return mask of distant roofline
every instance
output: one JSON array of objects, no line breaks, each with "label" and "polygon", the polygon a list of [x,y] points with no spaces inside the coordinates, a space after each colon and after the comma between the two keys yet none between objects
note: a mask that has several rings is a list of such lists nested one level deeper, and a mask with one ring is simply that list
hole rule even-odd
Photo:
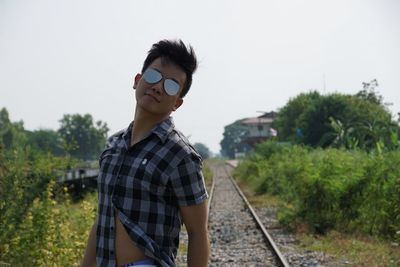
[{"label": "distant roofline", "polygon": [[273,122],[274,120],[273,118],[259,117],[255,117],[251,118],[243,119],[240,124],[251,125],[268,124]]},{"label": "distant roofline", "polygon": [[267,112],[262,115],[258,116],[258,118],[275,118],[278,114],[278,113],[274,111],[269,111],[271,112]]}]

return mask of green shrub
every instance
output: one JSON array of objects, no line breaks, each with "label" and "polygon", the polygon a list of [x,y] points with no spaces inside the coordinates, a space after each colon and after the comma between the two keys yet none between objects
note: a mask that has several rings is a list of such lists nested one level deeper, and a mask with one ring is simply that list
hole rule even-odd
[{"label": "green shrub", "polygon": [[269,159],[271,156],[276,154],[281,153],[290,149],[290,144],[286,143],[280,143],[273,141],[268,141],[261,143],[256,146],[254,151],[256,155],[259,155],[265,159]]},{"label": "green shrub", "polygon": [[349,190],[353,184],[361,180],[363,175],[362,166],[354,156],[354,154],[342,150],[332,149],[326,150],[316,150],[309,154],[313,163],[314,175],[310,175],[311,179],[309,178],[305,180],[304,189],[303,193],[299,195],[299,215],[318,232],[324,233],[338,225],[347,224],[348,215],[352,213],[352,209],[347,204],[354,199],[353,193]]},{"label": "green shrub", "polygon": [[355,224],[365,232],[372,234],[379,234],[391,237],[396,236],[396,232],[400,231],[400,170],[398,166],[400,166],[400,151],[394,151],[376,155],[372,155],[368,165],[365,170],[365,176],[367,181],[367,185],[364,191],[364,205],[360,206],[359,211],[360,215]]},{"label": "green shrub", "polygon": [[385,237],[392,239],[400,239],[400,207],[400,155],[400,151],[373,153],[368,154],[360,150],[320,149],[314,149],[298,146],[282,146],[275,143],[267,142],[257,147],[256,153],[244,159],[235,171],[234,175],[241,180],[249,184],[257,194],[269,194],[277,196],[287,204],[280,214],[281,221],[287,224],[300,223],[307,223],[317,233],[324,233],[332,229],[337,229],[343,231],[357,231]]},{"label": "green shrub", "polygon": [[57,196],[53,194],[60,191],[60,186],[55,183],[56,170],[64,169],[68,162],[64,159],[36,153],[25,148],[12,151],[0,151],[0,223],[1,227],[0,236],[0,263],[10,266],[79,266],[79,262],[82,256],[89,230],[94,221],[97,194],[88,195],[86,199],[78,204],[71,203],[65,188],[65,192]]},{"label": "green shrub", "polygon": [[65,168],[62,159],[51,157],[53,156],[39,154],[34,151],[30,151],[29,149],[17,149],[10,151],[0,151],[1,157],[0,174],[1,172],[0,183],[0,224],[6,226],[0,233],[0,246],[12,238],[26,214],[34,199],[40,198],[43,193],[46,189],[49,182],[56,177],[56,170]]}]

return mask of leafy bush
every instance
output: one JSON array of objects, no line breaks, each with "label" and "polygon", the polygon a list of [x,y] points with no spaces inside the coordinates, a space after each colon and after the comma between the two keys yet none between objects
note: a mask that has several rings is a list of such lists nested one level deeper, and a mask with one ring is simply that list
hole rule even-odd
[{"label": "leafy bush", "polygon": [[74,204],[69,201],[69,197],[66,191],[56,196],[54,193],[64,189],[55,183],[56,170],[64,169],[68,162],[64,159],[36,153],[27,149],[18,149],[10,151],[0,151],[0,223],[1,227],[0,236],[0,262],[8,266],[78,266],[79,261],[82,256],[89,230],[94,221],[96,202],[96,195],[90,195],[79,204]]},{"label": "leafy bush", "polygon": [[268,142],[256,148],[256,152],[243,160],[233,175],[246,182],[259,194],[271,194],[279,197],[287,203],[280,216],[283,222],[290,224],[294,222],[307,223],[309,227],[319,233],[324,233],[331,229],[336,229],[344,231],[359,231],[370,234],[378,235],[393,239],[399,238],[397,233],[400,229],[400,168],[400,151],[373,153],[368,154],[360,150],[320,149],[314,149],[298,146],[280,146],[276,143]]},{"label": "leafy bush", "polygon": [[317,232],[324,233],[329,230],[340,224],[346,224],[352,211],[353,206],[348,206],[349,202],[353,202],[355,195],[349,189],[362,178],[362,166],[352,154],[342,150],[332,149],[327,150],[314,150],[310,155],[313,168],[310,168],[313,174],[306,179],[304,184],[304,188],[298,196],[298,206],[301,217],[313,227]]},{"label": "leafy bush", "polygon": [[[400,166],[400,151],[394,151],[372,156],[370,161],[365,170],[365,177],[367,185],[364,191],[364,197],[365,201],[364,205],[360,206],[360,217],[356,220],[356,224],[366,232],[373,234],[380,234],[391,237],[396,235],[396,234],[400,229],[400,170],[398,166]],[[396,238],[400,238],[398,234]]]},{"label": "leafy bush", "polygon": [[1,225],[7,225],[7,230],[3,229],[0,234],[0,244],[4,244],[3,241],[11,239],[26,214],[34,199],[39,197],[46,188],[51,179],[55,177],[55,169],[60,169],[64,168],[61,159],[57,159],[53,157],[36,153],[27,149],[22,149],[17,149],[5,152],[0,150],[1,158],[0,173],[1,171],[0,188],[0,193],[1,197],[0,202]]}]

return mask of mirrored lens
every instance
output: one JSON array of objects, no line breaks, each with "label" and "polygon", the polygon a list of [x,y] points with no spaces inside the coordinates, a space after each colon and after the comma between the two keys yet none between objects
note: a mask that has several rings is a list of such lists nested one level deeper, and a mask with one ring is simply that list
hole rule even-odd
[{"label": "mirrored lens", "polygon": [[153,69],[149,68],[143,73],[143,77],[146,82],[149,83],[153,84],[158,82],[162,79],[162,75],[157,71]]},{"label": "mirrored lens", "polygon": [[170,79],[166,79],[164,82],[164,89],[167,94],[171,96],[173,96],[177,94],[179,90],[179,84],[176,82]]}]

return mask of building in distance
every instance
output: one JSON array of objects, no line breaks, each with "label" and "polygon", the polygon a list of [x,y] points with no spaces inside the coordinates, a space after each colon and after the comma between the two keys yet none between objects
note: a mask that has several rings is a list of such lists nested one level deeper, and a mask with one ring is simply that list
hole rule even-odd
[{"label": "building in distance", "polygon": [[247,134],[243,137],[241,141],[246,144],[253,148],[256,144],[260,143],[277,136],[278,132],[273,127],[272,129],[272,124],[274,120],[277,115],[277,112],[271,111],[272,112],[267,112],[260,116],[243,119],[241,122],[242,125],[247,128]]}]

